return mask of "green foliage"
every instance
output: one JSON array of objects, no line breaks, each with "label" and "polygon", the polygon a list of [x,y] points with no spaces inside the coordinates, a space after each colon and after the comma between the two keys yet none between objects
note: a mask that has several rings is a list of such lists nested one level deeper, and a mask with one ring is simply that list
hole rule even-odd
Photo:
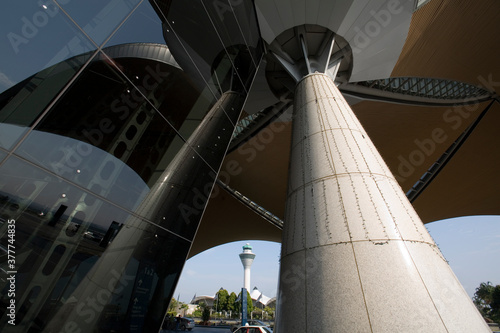
[{"label": "green foliage", "polygon": [[215,302],[216,307],[216,311],[228,311],[228,308],[229,294],[227,290],[221,288],[217,293],[216,296],[217,300]]},{"label": "green foliage", "polygon": [[[250,296],[250,294],[247,290],[247,313],[250,314],[254,307],[253,306],[252,300]],[[238,297],[239,301],[235,303],[236,305],[236,311],[240,313],[241,313],[241,306],[242,302],[241,291],[238,295]]]},{"label": "green foliage", "polygon": [[266,316],[271,317],[269,318],[273,318],[275,313],[275,308],[267,307],[265,307],[264,310],[267,314]]},{"label": "green foliage", "polygon": [[202,319],[202,321],[207,322],[210,320],[210,308],[207,306],[206,305],[203,309],[201,317]]},{"label": "green foliage", "polygon": [[500,323],[500,285],[496,285],[492,293],[492,300],[490,304],[491,310],[491,319],[497,323]]},{"label": "green foliage", "polygon": [[168,312],[172,313],[176,313],[178,307],[178,303],[176,299],[175,301],[175,298],[172,298],[170,303],[168,307]]},{"label": "green foliage", "polygon": [[489,318],[495,322],[500,322],[500,285],[493,286],[489,281],[486,283],[482,282],[476,290],[473,299],[474,303],[480,312],[485,318]]},{"label": "green foliage", "polygon": [[247,313],[248,313],[252,312],[254,308],[252,300],[249,292],[247,290]]},{"label": "green foliage", "polygon": [[232,291],[228,298],[227,307],[227,311],[231,311],[232,313],[236,313],[237,311],[237,307],[236,303],[237,295],[233,292]]}]

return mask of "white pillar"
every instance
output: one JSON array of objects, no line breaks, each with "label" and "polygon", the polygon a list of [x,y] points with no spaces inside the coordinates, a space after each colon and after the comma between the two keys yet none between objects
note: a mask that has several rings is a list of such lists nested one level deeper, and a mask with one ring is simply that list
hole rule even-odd
[{"label": "white pillar", "polygon": [[243,252],[239,255],[241,261],[244,268],[244,289],[245,287],[248,292],[251,292],[250,287],[250,269],[252,264],[255,257],[255,253],[252,253],[252,248],[247,242],[247,244],[243,246]]},{"label": "white pillar", "polygon": [[250,293],[250,267],[245,267],[244,270],[244,288],[246,288]]},{"label": "white pillar", "polygon": [[294,105],[293,134],[285,221],[283,237],[276,332],[387,332],[490,332],[489,328],[460,284],[373,144],[332,80],[325,74],[312,74],[305,77],[297,84]]}]

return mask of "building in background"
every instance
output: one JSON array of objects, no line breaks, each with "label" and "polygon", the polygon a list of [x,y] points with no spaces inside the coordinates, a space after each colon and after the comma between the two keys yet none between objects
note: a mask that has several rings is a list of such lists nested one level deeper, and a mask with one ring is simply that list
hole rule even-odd
[{"label": "building in background", "polygon": [[[275,307],[276,303],[276,297],[271,298],[265,295],[255,286],[251,292],[250,291],[250,296],[252,300],[253,306],[262,309],[267,306]],[[210,307],[215,308],[216,306],[216,294],[212,296],[204,295],[196,296],[191,300],[189,305],[198,305],[201,303],[203,303]]]},{"label": "building in background", "polygon": [[276,331],[292,328],[305,332],[326,329],[339,330],[382,331],[404,325],[408,330],[446,331],[487,329],[422,224],[453,216],[499,213],[497,127],[499,120],[498,89],[500,74],[495,49],[500,43],[496,32],[500,10],[497,1],[465,2],[458,6],[452,0],[412,1],[359,1],[211,0],[191,1],[153,0],[65,1],[47,0],[36,3],[8,1],[0,15],[0,211],[0,329],[4,332],[153,332],[159,329],[186,258],[214,246],[241,239],[283,240]]}]

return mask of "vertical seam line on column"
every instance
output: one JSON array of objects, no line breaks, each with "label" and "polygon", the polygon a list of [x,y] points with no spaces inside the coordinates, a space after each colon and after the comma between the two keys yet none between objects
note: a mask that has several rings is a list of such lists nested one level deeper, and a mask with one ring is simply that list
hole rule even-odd
[{"label": "vertical seam line on column", "polygon": [[[304,278],[304,295],[305,327],[306,333],[308,328],[307,313],[308,304],[307,299],[307,287],[308,283],[307,268],[306,262],[307,260],[307,245],[306,241],[307,233],[306,235],[307,230],[305,222],[306,196],[306,187],[304,186],[301,191],[302,193],[302,203],[301,212],[302,214],[300,224],[302,232],[302,245],[304,249],[304,270],[303,274]],[[302,184],[306,184],[306,167],[310,167],[310,162],[307,158],[307,152],[306,145],[308,142],[305,138],[308,119],[308,114],[304,111],[308,108],[301,106],[300,111],[300,117],[301,123],[300,130],[301,128],[302,143],[300,146],[302,170]],[[301,100],[303,99],[302,95],[304,91],[301,91]],[[296,225],[298,223],[293,223]]]},{"label": "vertical seam line on column", "polygon": [[[418,268],[411,253],[408,248],[406,241],[403,238],[389,207],[387,206],[387,202],[381,191],[376,181],[377,187],[390,213],[393,218],[394,224],[400,235],[406,251],[411,259],[413,265],[431,301],[446,331],[449,332],[439,311],[434,301]],[[394,186],[391,181],[390,182],[393,190],[402,204],[402,200]],[[418,233],[418,229],[413,219],[406,209],[406,212],[413,224],[417,229]],[[372,146],[368,145],[373,155]],[[421,238],[422,236],[422,241],[424,241],[422,233],[420,233]],[[353,115],[350,116],[353,117]],[[364,155],[363,158],[364,160]],[[366,164],[366,159],[365,162]],[[355,259],[356,261],[356,256]],[[357,260],[356,263],[357,265]],[[358,273],[359,275],[359,270]]]},{"label": "vertical seam line on column", "polygon": [[[358,193],[356,192],[353,179],[349,171],[345,168],[351,182],[351,187],[356,200],[357,209],[362,222],[362,226],[364,230],[366,240],[371,241],[369,234],[367,225],[359,201]],[[356,166],[357,172],[361,173],[359,165],[355,157],[352,149],[348,142],[344,129],[340,129],[340,131],[351,156]],[[345,109],[350,110],[350,107],[346,107],[344,106],[344,110],[341,109],[337,101],[337,105],[339,110],[339,115],[344,121],[348,130],[351,131],[350,127],[345,114]],[[328,85],[326,84],[321,87],[326,91],[325,85],[329,86],[328,87],[328,91],[333,95],[334,95],[335,90]],[[331,103],[331,99],[327,99],[331,109],[334,109]],[[367,187],[364,177],[362,179],[366,189]],[[380,217],[377,212],[378,219],[380,220]],[[350,111],[346,113],[350,115]],[[371,201],[372,199],[371,195],[370,197]]]},{"label": "vertical seam line on column", "polygon": [[403,240],[402,241],[403,243],[405,248],[420,279],[429,297],[429,298],[433,305],[439,318],[441,321],[447,333],[449,331],[443,319],[439,310],[436,305],[432,296],[416,264],[412,255],[407,246],[407,242]]},{"label": "vertical seam line on column", "polygon": [[[306,190],[305,185],[302,191],[301,223],[300,224],[301,228],[301,232],[302,240],[301,238],[303,248],[306,248],[306,243],[305,239],[306,235],[305,218],[305,210]],[[301,145],[301,159],[303,167],[302,168],[302,184],[306,184],[306,169],[309,168],[310,162],[307,158],[307,151],[306,147],[307,141],[304,139]],[[302,107],[301,110],[301,117],[302,123],[301,127],[304,132],[303,135],[305,136],[306,133],[305,130],[308,124],[307,114]]]},{"label": "vertical seam line on column", "polygon": [[323,198],[325,209],[325,228],[327,232],[328,238],[329,242],[330,241],[333,239],[331,229],[330,231],[329,224],[328,204],[327,200],[328,201],[326,197],[326,187],[325,180],[323,180],[321,181],[322,185]]},{"label": "vertical seam line on column", "polygon": [[[330,155],[332,159],[332,172],[336,179],[337,184],[337,188],[339,195],[340,204],[343,208],[342,212],[344,219],[344,223],[349,237],[352,241],[352,237],[345,212],[345,208],[343,204],[343,199],[341,193],[340,185],[335,166],[333,162],[333,157],[334,151],[333,153],[332,148],[330,145],[330,141],[326,140]],[[340,161],[344,169],[347,170],[346,164],[341,155],[334,135],[332,134],[332,142],[335,147],[335,149],[338,153]],[[322,120],[322,125],[324,128],[326,123],[331,126],[327,116],[326,121],[321,115],[320,119],[320,123]],[[338,122],[337,115],[333,111],[333,115]],[[316,90],[314,89],[316,96],[316,102],[317,98]],[[330,160],[330,157],[326,157]],[[314,81],[313,86],[314,88]]]},{"label": "vertical seam line on column", "polygon": [[[364,304],[365,304],[365,309],[367,316],[368,322],[370,327],[370,331],[373,332],[373,329],[367,303],[362,281],[361,278],[360,271],[357,260],[355,252],[354,245],[352,241],[352,237],[347,219],[346,212],[339,182],[337,178],[337,185],[339,193],[339,197],[341,202],[342,210],[348,231],[348,233],[352,250],[357,273]],[[339,151],[339,157],[345,168],[345,163],[342,158],[342,157]],[[315,89],[314,81],[313,79],[313,86]],[[334,115],[337,119],[337,117],[334,111]],[[315,91],[316,93],[316,88]]]},{"label": "vertical seam line on column", "polygon": [[[319,131],[320,129],[321,140],[323,145],[322,150],[324,154],[330,170],[335,176],[336,170],[335,166],[333,162],[333,157],[332,148],[329,141],[325,125],[325,121],[321,106],[323,106],[319,103],[315,85],[313,84],[315,94],[315,98],[316,114],[320,126]],[[324,181],[322,181],[324,202],[325,204],[325,227],[328,239],[330,240],[332,239],[332,235],[328,225],[329,221],[328,216],[328,210],[327,205],[325,185]],[[319,233],[319,225],[316,221],[316,227],[318,244],[320,244]],[[311,185],[314,190],[314,183]],[[313,212],[315,215],[314,207],[313,205]],[[313,197],[315,192],[312,192]]]},{"label": "vertical seam line on column", "polygon": [[[367,167],[372,178],[384,202],[386,207],[390,214],[394,225],[396,226],[396,220],[392,211],[388,203],[371,171],[367,161],[364,154],[362,153],[361,148],[357,140],[353,137],[354,141],[359,151],[361,152],[361,156],[364,162]],[[363,174],[360,174],[366,187],[372,203],[380,223],[382,225],[382,229],[383,233],[388,240],[390,238],[387,233],[386,228],[381,218],[378,210],[374,200],[373,201],[373,196],[372,192],[368,188],[368,186],[364,178]],[[373,157],[374,153],[371,149],[370,141],[367,145],[370,151]],[[348,113],[353,119],[354,117],[352,111]],[[397,230],[400,236],[402,237],[401,233]],[[376,157],[377,162],[378,164],[378,160]]]},{"label": "vertical seam line on column", "polygon": [[[446,262],[446,260],[443,256],[441,252],[438,249],[436,244],[435,246],[435,241],[431,238],[434,243],[434,245],[429,244],[425,239],[422,233],[422,232],[419,231],[418,227],[410,213],[409,213],[407,207],[406,209],[406,213],[412,222],[415,228],[417,233],[420,234],[421,240],[429,245],[434,252],[444,261]],[[399,192],[397,188],[396,189],[392,180],[392,179],[388,181],[395,192],[401,204],[404,206],[404,199],[407,199],[406,196],[403,200],[400,194],[401,192],[400,190]],[[426,227],[422,224],[422,228],[423,226],[424,228]]]}]

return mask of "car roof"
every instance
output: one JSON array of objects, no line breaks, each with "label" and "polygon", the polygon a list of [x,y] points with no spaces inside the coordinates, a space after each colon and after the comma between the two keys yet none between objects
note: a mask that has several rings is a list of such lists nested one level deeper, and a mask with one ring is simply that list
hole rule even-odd
[{"label": "car roof", "polygon": [[259,325],[250,325],[246,326],[242,326],[237,329],[240,330],[243,328],[243,329],[254,328],[264,328],[268,330],[269,330],[269,328],[265,326]]}]

